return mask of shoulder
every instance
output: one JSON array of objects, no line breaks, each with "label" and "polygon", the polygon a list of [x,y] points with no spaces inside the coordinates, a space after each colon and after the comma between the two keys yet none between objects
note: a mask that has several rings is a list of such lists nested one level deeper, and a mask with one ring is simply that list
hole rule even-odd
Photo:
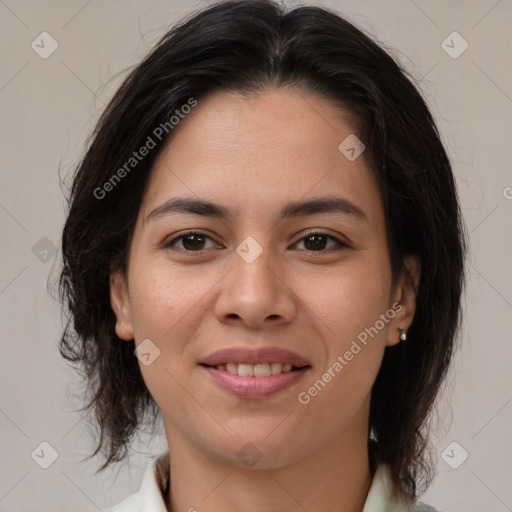
[{"label": "shoulder", "polygon": [[394,489],[389,467],[385,464],[380,464],[377,468],[371,485],[368,494],[363,512],[380,512],[385,510],[387,512],[442,512],[435,508],[419,501],[415,503],[406,502],[401,498],[397,497],[393,491]]}]

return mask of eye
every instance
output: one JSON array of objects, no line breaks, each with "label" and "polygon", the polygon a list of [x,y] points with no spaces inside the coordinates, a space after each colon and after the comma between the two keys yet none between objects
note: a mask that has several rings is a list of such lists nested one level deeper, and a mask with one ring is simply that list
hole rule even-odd
[{"label": "eye", "polygon": [[[205,234],[200,232],[191,231],[173,238],[163,245],[167,248],[176,248],[185,252],[200,252],[209,248],[223,248],[215,243],[212,238]],[[335,248],[349,248],[348,244],[329,234],[322,232],[311,232],[293,245],[296,246],[303,242],[305,251],[312,252],[321,252]],[[208,241],[212,242],[210,247],[206,247]],[[332,246],[328,247],[330,241]]]},{"label": "eye", "polygon": [[305,250],[312,252],[321,252],[327,249],[332,249],[333,247],[326,247],[329,241],[333,242],[334,244],[334,248],[347,248],[350,246],[348,244],[341,241],[335,237],[326,233],[320,232],[312,232],[307,235],[298,241],[295,245],[302,243],[304,243]]},{"label": "eye", "polygon": [[210,240],[214,244],[210,247],[219,247],[210,237],[203,233],[199,232],[188,232],[172,239],[165,243],[165,247],[174,247],[181,242],[181,247],[178,248],[187,252],[199,252],[208,248],[209,247],[205,247],[206,240]]}]

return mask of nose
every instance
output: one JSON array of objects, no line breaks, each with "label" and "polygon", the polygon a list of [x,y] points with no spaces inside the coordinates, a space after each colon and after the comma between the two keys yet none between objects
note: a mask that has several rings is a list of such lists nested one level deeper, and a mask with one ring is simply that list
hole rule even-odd
[{"label": "nose", "polygon": [[245,261],[238,253],[233,253],[233,266],[221,283],[220,292],[214,307],[214,313],[220,322],[233,325],[240,324],[248,328],[259,329],[271,326],[283,325],[292,321],[296,312],[296,307],[293,293],[287,276],[275,261],[270,261],[271,251],[264,249],[262,253],[252,262]]}]

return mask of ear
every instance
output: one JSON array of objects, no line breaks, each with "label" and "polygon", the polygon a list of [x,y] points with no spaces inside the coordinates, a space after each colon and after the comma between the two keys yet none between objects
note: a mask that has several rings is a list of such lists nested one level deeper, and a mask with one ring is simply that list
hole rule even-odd
[{"label": "ear", "polygon": [[393,346],[400,342],[401,328],[407,331],[413,321],[416,308],[416,298],[420,280],[421,270],[421,264],[418,256],[408,255],[404,260],[403,268],[391,295],[392,300],[391,303],[396,315],[390,320],[387,332],[386,343],[387,346]]},{"label": "ear", "polygon": [[134,333],[131,315],[129,292],[128,291],[128,286],[125,275],[120,271],[111,272],[110,279],[110,292],[111,306],[116,318],[116,324],[115,328],[117,336],[120,338],[128,341],[134,339]]}]

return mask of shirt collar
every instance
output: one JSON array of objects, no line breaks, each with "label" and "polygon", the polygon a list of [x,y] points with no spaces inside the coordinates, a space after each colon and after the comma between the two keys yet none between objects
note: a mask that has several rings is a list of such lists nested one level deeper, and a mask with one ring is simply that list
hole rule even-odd
[{"label": "shirt collar", "polygon": [[404,512],[412,509],[404,502],[392,496],[393,486],[389,468],[386,464],[380,463],[377,468],[372,481],[363,510],[363,512]]},{"label": "shirt collar", "polygon": [[170,472],[170,465],[169,452],[166,451],[153,459],[146,471],[143,478],[139,493],[140,497],[141,510],[149,512],[168,512],[164,500],[163,494],[166,488],[169,484]]},{"label": "shirt collar", "polygon": [[[142,506],[141,510],[148,512],[167,512],[163,495],[169,483],[170,473],[170,465],[169,452],[166,451],[153,459],[151,463],[145,472],[139,493],[140,502]],[[393,486],[388,466],[384,464],[380,464],[377,468],[364,505],[363,512],[404,512],[410,508],[407,505],[392,497]]]}]

